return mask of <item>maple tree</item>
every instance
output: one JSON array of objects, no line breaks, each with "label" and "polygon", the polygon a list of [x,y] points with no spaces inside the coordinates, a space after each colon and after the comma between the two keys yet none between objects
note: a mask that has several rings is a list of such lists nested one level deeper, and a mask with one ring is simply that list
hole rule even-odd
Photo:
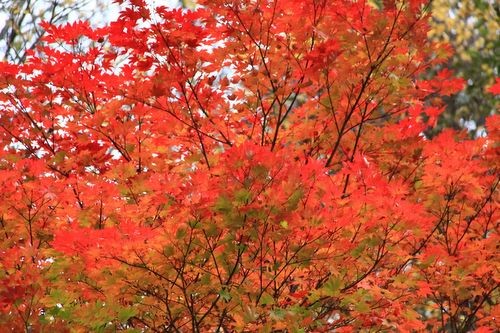
[{"label": "maple tree", "polygon": [[[45,23],[46,37],[21,66],[2,62],[0,132],[0,243],[0,325],[14,331],[87,331],[220,332],[243,331],[292,332],[407,331],[493,332],[498,326],[499,307],[498,208],[499,115],[487,118],[488,137],[470,140],[465,133],[448,130],[429,140],[421,133],[434,126],[444,107],[440,97],[457,93],[465,84],[445,69],[428,81],[421,76],[427,69],[445,61],[451,52],[446,45],[428,42],[428,2],[419,0],[401,1],[277,1],[223,0],[199,1],[195,11],[148,6],[141,0],[124,2],[119,19],[102,28],[92,28],[86,21],[57,26]],[[498,94],[498,82],[489,92]]]}]

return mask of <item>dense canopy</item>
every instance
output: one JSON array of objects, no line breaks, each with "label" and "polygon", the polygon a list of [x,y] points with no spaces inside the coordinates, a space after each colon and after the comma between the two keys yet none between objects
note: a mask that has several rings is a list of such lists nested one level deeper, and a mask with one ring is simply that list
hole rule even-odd
[{"label": "dense canopy", "polygon": [[[123,1],[119,19],[98,29],[83,21],[56,26],[46,22],[43,43],[29,53],[24,64],[0,63],[0,233],[0,326],[15,332],[115,331],[190,332],[316,332],[391,331],[493,332],[499,325],[498,197],[500,116],[486,118],[487,136],[470,140],[466,133],[447,129],[431,139],[425,136],[445,108],[441,97],[456,94],[465,83],[445,69],[429,80],[425,72],[448,59],[452,48],[428,41],[429,3],[421,0],[376,1],[350,0],[201,0],[193,10],[148,6],[141,0]],[[499,94],[499,81],[484,93]]]}]

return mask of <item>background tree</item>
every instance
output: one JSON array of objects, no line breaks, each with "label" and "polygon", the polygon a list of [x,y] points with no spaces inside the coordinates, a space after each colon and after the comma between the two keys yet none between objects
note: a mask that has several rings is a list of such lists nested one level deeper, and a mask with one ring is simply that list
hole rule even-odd
[{"label": "background tree", "polygon": [[461,77],[467,80],[466,88],[458,94],[447,99],[447,109],[440,118],[439,125],[435,130],[440,130],[447,127],[460,128],[466,127],[470,129],[472,134],[484,132],[484,121],[487,116],[497,111],[498,99],[486,91],[487,86],[492,85],[499,73],[499,67],[500,41],[498,37],[500,32],[500,7],[498,1],[482,0],[435,0],[432,4],[432,11],[431,28],[429,35],[431,39],[448,43],[454,48],[455,52],[445,66],[451,69]]}]

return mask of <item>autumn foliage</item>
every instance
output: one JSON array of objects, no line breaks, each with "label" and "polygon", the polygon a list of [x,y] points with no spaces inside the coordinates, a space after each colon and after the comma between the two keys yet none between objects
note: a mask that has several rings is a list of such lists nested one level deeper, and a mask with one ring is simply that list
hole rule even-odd
[{"label": "autumn foliage", "polygon": [[422,133],[433,126],[444,107],[439,97],[457,93],[465,83],[445,69],[431,79],[423,75],[427,69],[448,59],[450,48],[427,41],[427,1],[275,0],[205,0],[193,11],[146,6],[142,0],[129,0],[116,21],[103,28],[93,28],[83,21],[61,26],[42,25],[48,31],[42,45],[32,52],[23,65],[0,63],[0,189],[0,327],[12,332],[112,332],[120,329],[132,332],[307,332],[398,331],[494,332],[499,326],[499,214],[498,205],[500,116],[487,118],[487,135],[471,141],[465,133],[446,130],[430,140]]}]

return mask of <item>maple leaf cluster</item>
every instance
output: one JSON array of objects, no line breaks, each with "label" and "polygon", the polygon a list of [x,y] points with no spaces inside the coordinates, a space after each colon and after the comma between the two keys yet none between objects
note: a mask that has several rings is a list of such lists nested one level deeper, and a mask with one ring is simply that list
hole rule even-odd
[{"label": "maple leaf cluster", "polygon": [[101,29],[82,21],[61,26],[43,25],[47,33],[42,45],[32,52],[23,65],[0,63],[0,103],[0,326],[10,331],[32,331],[275,332],[427,331],[492,332],[499,326],[498,189],[499,115],[487,119],[488,136],[469,141],[465,133],[448,130],[429,140],[423,133],[434,126],[444,107],[440,97],[458,92],[465,83],[444,69],[433,79],[421,79],[427,69],[446,60],[447,52],[427,39],[428,2],[419,0],[382,1],[320,0],[220,0],[200,1],[195,11],[148,6],[142,0],[122,1],[120,18]]}]

